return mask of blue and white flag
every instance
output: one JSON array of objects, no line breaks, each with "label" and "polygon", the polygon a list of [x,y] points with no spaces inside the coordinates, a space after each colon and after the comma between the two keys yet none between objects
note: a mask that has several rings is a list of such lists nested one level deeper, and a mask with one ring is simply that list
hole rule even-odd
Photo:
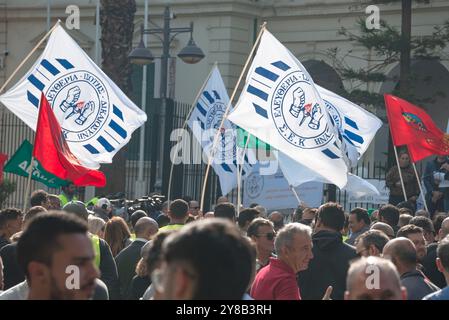
[{"label": "blue and white flag", "polygon": [[348,144],[357,150],[357,159],[358,161],[368,148],[376,133],[382,125],[382,121],[377,117],[363,108],[340,96],[335,93],[317,85],[316,86],[320,95],[324,101],[328,111],[337,127]]},{"label": "blue and white flag", "polygon": [[36,131],[39,102],[42,91],[52,107],[60,124],[71,151],[84,165],[93,168],[98,168],[101,163],[111,163],[114,154],[130,140],[131,134],[145,122],[147,117],[89,57],[66,32],[59,24],[49,37],[48,42],[44,51],[31,68],[17,84],[4,94],[0,96],[0,101],[31,128]]},{"label": "blue and white flag", "polygon": [[345,143],[326,107],[311,77],[301,63],[268,31],[264,31],[256,55],[248,72],[246,83],[238,102],[228,119],[234,123],[316,173],[327,178],[330,182],[342,188],[346,184],[349,161]]},{"label": "blue and white flag", "polygon": [[225,120],[216,147],[214,154],[212,152],[214,138],[219,128],[229,102],[229,97],[220,73],[218,67],[214,66],[209,78],[202,92],[199,96],[198,100],[194,102],[194,108],[187,123],[191,129],[195,137],[200,143],[204,154],[209,158],[213,154],[214,156],[211,164],[215,172],[219,176],[220,186],[224,196],[237,186],[237,177],[238,163],[243,166],[242,171],[242,180],[250,173],[251,169],[247,155],[242,154],[243,150],[238,149],[236,145],[236,139],[237,135],[236,128],[230,121]]},{"label": "blue and white flag", "polygon": [[[318,91],[325,103],[328,111],[343,137],[346,141],[351,154],[355,152],[355,160],[352,158],[352,163],[356,164],[369,146],[379,128],[381,127],[382,121],[374,115],[355,104],[340,96],[326,89],[316,85]],[[280,167],[289,183],[294,186],[300,185],[310,181],[329,182],[326,177],[313,172],[279,151],[278,158]],[[371,184],[367,181],[355,175],[348,173],[348,183],[341,189],[349,192],[357,196],[379,194],[379,191]]]}]

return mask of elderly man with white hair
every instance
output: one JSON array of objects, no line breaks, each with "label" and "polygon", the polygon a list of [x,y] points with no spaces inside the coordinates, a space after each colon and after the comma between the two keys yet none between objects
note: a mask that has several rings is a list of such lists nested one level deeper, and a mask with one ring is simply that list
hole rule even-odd
[{"label": "elderly man with white hair", "polygon": [[271,257],[268,265],[260,270],[253,283],[250,294],[253,299],[260,300],[300,300],[301,298],[296,279],[296,275],[299,271],[307,269],[309,262],[313,257],[312,251],[311,228],[299,223],[291,223],[280,229],[276,237],[275,248],[277,258]]},{"label": "elderly man with white hair", "polygon": [[394,264],[390,261],[379,257],[372,256],[359,259],[352,263],[348,271],[346,289],[344,296],[345,300],[406,300],[407,296],[407,291],[401,284],[399,274]]}]

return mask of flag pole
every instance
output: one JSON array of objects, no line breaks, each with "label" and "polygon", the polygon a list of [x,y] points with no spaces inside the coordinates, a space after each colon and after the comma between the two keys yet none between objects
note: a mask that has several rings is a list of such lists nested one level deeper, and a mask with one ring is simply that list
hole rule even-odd
[{"label": "flag pole", "polygon": [[[218,66],[218,62],[216,60],[212,68],[197,94],[192,104],[182,127],[182,131],[184,130],[187,124],[191,114],[193,111],[195,107],[195,103],[197,102],[213,72],[214,68]],[[174,166],[174,162],[172,161],[171,160],[171,165],[169,179],[167,197],[168,203],[170,203],[171,195],[171,189],[173,173]],[[178,138],[174,155],[178,155],[180,138]]]},{"label": "flag pole", "polygon": [[407,201],[407,197],[405,188],[401,171],[401,167],[400,166],[397,151],[396,145],[395,147],[393,144],[395,155],[396,160],[399,174],[400,178],[400,180],[403,192],[405,201]]},{"label": "flag pole", "polygon": [[31,180],[33,169],[34,160],[34,156],[32,156],[28,172],[28,177],[27,182],[26,189],[24,197],[23,211],[24,213],[27,207],[27,202],[30,191],[31,184]]},{"label": "flag pole", "polygon": [[0,93],[1,93],[13,78],[16,74],[22,67],[32,55],[50,35],[56,27],[60,25],[60,20],[57,21],[57,22],[46,34],[36,45],[30,52],[22,61],[19,65],[5,82],[0,89]]},{"label": "flag pole", "polygon": [[[238,216],[240,212],[241,198],[241,181],[242,175],[243,167],[244,166],[239,164],[239,161],[237,161],[238,166],[237,185],[237,216]],[[248,138],[246,142],[243,150],[241,162],[244,162],[245,153],[246,153],[251,136],[250,132],[249,134],[248,132]]]},{"label": "flag pole", "polygon": [[421,194],[423,198],[424,206],[426,211],[429,212],[426,201],[426,198],[423,192],[422,185],[421,186],[421,181],[418,175],[415,163],[413,162],[412,161],[412,165],[414,169],[415,175],[416,176],[420,191]]},{"label": "flag pole", "polygon": [[264,22],[261,27],[261,29],[255,41],[237,82],[235,86],[227,107],[223,116],[220,126],[214,139],[211,151],[211,154],[208,160],[208,164],[206,168],[202,189],[200,206],[200,210],[203,211],[205,193],[208,177],[212,159],[213,159],[218,140],[220,134],[220,130],[223,128],[224,122],[227,117],[233,100],[239,87],[240,83],[247,68],[260,41],[262,35],[266,28],[266,22]]},{"label": "flag pole", "polygon": [[295,196],[298,202],[298,205],[301,205],[301,201],[298,194],[293,185],[290,185],[291,190]]}]

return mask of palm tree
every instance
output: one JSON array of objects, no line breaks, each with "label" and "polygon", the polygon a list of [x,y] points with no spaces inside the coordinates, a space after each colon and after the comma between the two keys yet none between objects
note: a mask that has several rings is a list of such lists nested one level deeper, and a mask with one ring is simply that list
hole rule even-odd
[{"label": "palm tree", "polygon": [[[134,29],[134,20],[136,9],[136,0],[101,0],[100,17],[100,22],[102,30],[101,36],[102,54],[102,69],[121,89],[126,94],[130,93],[131,88],[130,84],[131,68],[128,55],[132,47],[132,40]],[[126,146],[114,156],[113,164],[102,166],[107,178],[107,185],[101,192],[107,194],[121,192],[125,191],[126,165]]]}]

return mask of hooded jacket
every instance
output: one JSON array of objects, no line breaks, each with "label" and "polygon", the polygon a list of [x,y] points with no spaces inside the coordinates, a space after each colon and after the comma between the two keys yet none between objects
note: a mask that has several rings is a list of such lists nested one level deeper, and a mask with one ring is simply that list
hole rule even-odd
[{"label": "hooded jacket", "polygon": [[312,251],[314,257],[310,262],[307,270],[298,273],[298,285],[300,288],[301,295],[304,300],[318,300],[322,299],[328,286],[332,286],[333,290],[331,295],[331,299],[338,300],[343,300],[346,287],[346,278],[350,263],[350,261],[357,257],[355,248],[343,242],[342,235],[338,232],[323,230],[312,235],[313,247]]}]

